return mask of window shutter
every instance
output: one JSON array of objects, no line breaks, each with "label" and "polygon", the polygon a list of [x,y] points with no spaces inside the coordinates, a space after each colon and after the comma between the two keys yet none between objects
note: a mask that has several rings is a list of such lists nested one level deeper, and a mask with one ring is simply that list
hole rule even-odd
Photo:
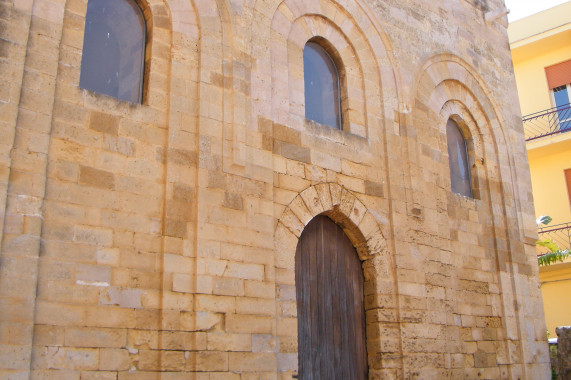
[{"label": "window shutter", "polygon": [[571,205],[571,169],[567,169],[564,171],[565,175],[566,181],[568,193],[570,205]]},{"label": "window shutter", "polygon": [[557,87],[571,83],[571,60],[570,60],[551,66],[545,68],[548,84],[550,90]]}]

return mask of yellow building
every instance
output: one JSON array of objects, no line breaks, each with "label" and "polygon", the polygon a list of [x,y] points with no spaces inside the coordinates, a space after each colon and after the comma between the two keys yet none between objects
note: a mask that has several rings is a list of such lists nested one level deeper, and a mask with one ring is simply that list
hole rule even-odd
[{"label": "yellow building", "polygon": [[[514,22],[509,25],[508,32],[524,126],[534,197],[536,216],[549,215],[554,220],[539,230],[540,239],[550,238],[557,242],[561,249],[569,249],[571,226],[571,109],[569,103],[571,96],[571,1]],[[562,302],[561,295],[571,293],[571,262],[566,262],[540,268],[540,276],[547,326],[551,336],[555,337],[555,326],[571,325],[571,302]]]}]

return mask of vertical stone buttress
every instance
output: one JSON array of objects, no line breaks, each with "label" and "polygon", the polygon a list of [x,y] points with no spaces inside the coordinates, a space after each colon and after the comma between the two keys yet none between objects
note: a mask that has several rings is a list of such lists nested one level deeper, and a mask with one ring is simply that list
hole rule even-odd
[{"label": "vertical stone buttress", "polygon": [[2,337],[1,355],[4,359],[4,374],[12,378],[25,378],[29,376],[31,358],[38,266],[43,217],[43,210],[46,187],[46,175],[53,108],[63,23],[64,1],[37,0],[5,2],[0,5],[3,17],[8,26],[1,29],[8,34],[2,36],[3,52],[7,52],[5,64],[8,82],[2,87],[8,92],[3,107],[6,112],[2,112],[6,132],[1,143],[5,144],[2,175],[9,178],[8,190],[3,179],[0,200],[5,208],[1,239],[0,294],[1,309],[0,318]]}]

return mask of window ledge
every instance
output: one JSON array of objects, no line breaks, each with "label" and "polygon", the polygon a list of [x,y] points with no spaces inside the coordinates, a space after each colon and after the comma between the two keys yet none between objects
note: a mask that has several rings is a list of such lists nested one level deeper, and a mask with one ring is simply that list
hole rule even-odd
[{"label": "window ledge", "polygon": [[329,140],[341,144],[358,148],[363,147],[363,148],[368,147],[368,138],[354,134],[325,125],[319,123],[305,118],[305,130],[311,132],[314,136]]}]

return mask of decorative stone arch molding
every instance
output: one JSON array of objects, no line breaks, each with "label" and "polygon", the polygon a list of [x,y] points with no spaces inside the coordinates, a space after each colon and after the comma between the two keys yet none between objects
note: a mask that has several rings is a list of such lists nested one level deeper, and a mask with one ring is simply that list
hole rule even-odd
[{"label": "decorative stone arch molding", "polygon": [[[474,155],[472,165],[476,165],[475,172],[480,180],[485,173],[491,185],[496,187],[489,192],[492,197],[499,196],[492,200],[502,205],[501,193],[505,191],[514,193],[517,189],[513,187],[509,188],[500,188],[505,185],[503,179],[511,179],[515,176],[514,172],[513,157],[504,124],[497,107],[494,103],[492,95],[474,69],[461,59],[451,54],[434,56],[426,62],[418,73],[412,95],[414,99],[411,103],[415,105],[412,115],[413,123],[417,125],[437,123],[442,132],[448,118],[455,115],[457,123],[461,118],[460,127],[469,132]],[[439,146],[442,142],[437,133],[431,135],[434,146]],[[480,189],[488,185],[482,183],[476,184]],[[514,203],[508,207],[517,207]],[[520,219],[516,225],[521,225]],[[479,196],[484,196],[480,191]]]},{"label": "decorative stone arch molding", "polygon": [[[435,119],[436,123],[435,127],[438,131],[440,136],[446,136],[446,124],[449,119],[453,119],[463,132],[467,145],[474,199],[488,199],[489,193],[486,189],[488,180],[500,178],[499,166],[491,163],[498,163],[497,145],[493,137],[493,133],[490,127],[490,123],[478,101],[464,85],[455,81],[442,81],[435,89],[433,96],[441,101],[433,111],[439,110]],[[446,147],[441,150],[446,153]],[[450,189],[450,182],[446,186]],[[446,93],[448,98],[442,96]],[[497,198],[495,201],[500,202]]]},{"label": "decorative stone arch molding", "polygon": [[[530,258],[526,257],[521,240],[523,225],[516,178],[516,169],[510,141],[513,140],[512,131],[502,117],[490,91],[474,69],[458,57],[451,55],[439,55],[428,60],[419,73],[412,93],[414,108],[412,116],[414,125],[425,134],[445,136],[446,121],[450,118],[456,121],[464,132],[468,132],[473,156],[471,162],[476,181],[475,185],[474,200],[460,200],[460,207],[465,207],[475,210],[486,210],[488,216],[487,227],[494,243],[487,252],[495,266],[494,278],[499,289],[498,298],[501,308],[496,308],[495,313],[501,318],[505,336],[502,350],[512,357],[522,357],[527,354],[522,346],[516,342],[535,338],[529,337],[525,325],[525,312],[514,304],[513,299],[518,299],[520,290],[515,281],[520,265],[522,271],[528,270]],[[446,152],[446,138],[434,137],[438,140],[433,140],[442,152]],[[514,366],[507,370],[516,374],[520,369]],[[420,140],[425,136],[418,136]]]},{"label": "decorative stone arch molding", "polygon": [[[322,214],[329,217],[342,228],[355,247],[362,263],[364,276],[364,301],[367,325],[367,336],[368,358],[370,373],[381,373],[387,369],[383,354],[401,354],[401,344],[397,316],[396,283],[394,260],[377,221],[364,204],[350,191],[335,183],[321,183],[310,187],[298,194],[283,212],[277,223],[275,234],[275,256],[278,315],[278,327],[290,320],[291,328],[286,331],[278,329],[279,339],[287,349],[278,351],[278,364],[281,356],[294,355],[297,359],[297,321],[295,287],[295,257],[298,240],[307,224],[316,216]],[[296,371],[298,368],[280,367],[279,372]],[[289,363],[293,360],[282,360]]]},{"label": "decorative stone arch molding", "polygon": [[472,112],[478,113],[479,109],[470,111],[463,102],[456,100],[448,100],[442,107],[439,115],[439,119],[437,126],[441,135],[446,135],[446,124],[449,119],[452,119],[460,129],[466,142],[468,154],[469,165],[472,183],[473,195],[475,199],[481,199],[482,183],[481,178],[485,178],[486,174],[483,167],[485,154],[484,146],[480,130]]},{"label": "decorative stone arch molding", "polygon": [[340,70],[347,98],[343,109],[344,113],[343,130],[376,142],[382,129],[382,120],[392,117],[391,111],[397,108],[397,94],[395,76],[387,37],[361,5],[344,1],[332,2],[286,0],[279,3],[272,16],[271,27],[271,40],[276,42],[271,46],[272,103],[272,118],[276,122],[298,129],[303,128],[305,116],[302,50],[308,40],[319,38],[325,40],[338,55],[333,57]]},{"label": "decorative stone arch molding", "polygon": [[339,72],[343,121],[342,130],[367,138],[366,105],[364,95],[364,79],[362,66],[354,47],[348,37],[327,18],[320,15],[307,15],[294,20],[288,35],[288,58],[290,78],[289,83],[290,113],[300,118],[305,118],[303,51],[306,43],[310,40],[317,42],[329,53],[336,65]]},{"label": "decorative stone arch molding", "polygon": [[[364,261],[379,255],[388,255],[388,247],[376,220],[361,201],[351,192],[340,185],[333,183],[322,183],[308,188],[297,195],[285,210],[278,221],[278,229],[280,225],[298,238],[307,224],[317,215],[324,214],[328,216],[342,227],[344,231],[353,243],[359,255],[360,260]],[[279,252],[284,253],[293,251],[295,255],[296,244],[288,250]],[[276,248],[283,248],[280,242],[276,240]],[[285,262],[278,258],[278,262]]]},{"label": "decorative stone arch molding", "polygon": [[418,115],[423,110],[428,110],[429,116],[441,115],[444,105],[449,101],[454,100],[462,104],[462,108],[470,114],[474,122],[469,127],[473,129],[471,133],[477,132],[486,142],[488,150],[486,154],[509,155],[509,147],[498,107],[494,104],[492,94],[486,87],[484,82],[478,75],[475,69],[471,68],[468,64],[456,56],[447,54],[433,57],[424,64],[419,72],[411,95],[412,99],[411,104],[415,104],[414,114]]}]

